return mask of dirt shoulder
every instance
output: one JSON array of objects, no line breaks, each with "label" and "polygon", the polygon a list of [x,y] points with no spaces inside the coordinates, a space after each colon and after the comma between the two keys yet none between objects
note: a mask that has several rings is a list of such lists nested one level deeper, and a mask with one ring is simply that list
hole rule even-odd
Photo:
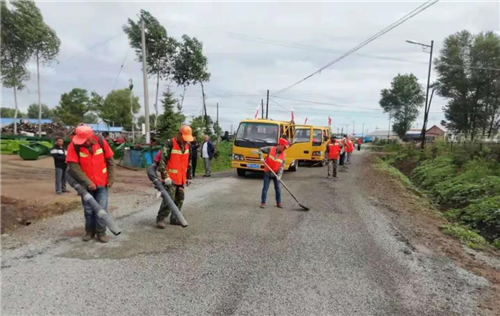
[{"label": "dirt shoulder", "polygon": [[[34,222],[51,216],[60,214],[80,208],[81,202],[80,198],[68,184],[67,186],[71,193],[60,195],[55,195],[54,172],[54,164],[51,157],[33,161],[25,161],[16,155],[1,155],[1,232],[5,233],[22,226],[27,226]],[[140,191],[151,187],[151,183],[147,178],[144,171],[134,171],[117,166],[117,179],[110,193],[114,195],[128,195],[132,193],[140,193]]]},{"label": "dirt shoulder", "polygon": [[439,257],[446,257],[452,259],[459,266],[487,279],[492,286],[485,290],[481,305],[489,315],[500,315],[500,269],[499,265],[500,251],[488,250],[484,252],[477,252],[465,247],[457,240],[444,234],[439,230],[440,226],[448,223],[431,203],[423,197],[418,196],[406,188],[399,179],[389,176],[384,171],[376,169],[376,154],[366,154],[362,165],[364,177],[360,181],[361,187],[374,202],[381,205],[390,210],[387,215],[391,218],[395,226],[408,240],[410,244],[418,250],[424,252],[430,252]]}]

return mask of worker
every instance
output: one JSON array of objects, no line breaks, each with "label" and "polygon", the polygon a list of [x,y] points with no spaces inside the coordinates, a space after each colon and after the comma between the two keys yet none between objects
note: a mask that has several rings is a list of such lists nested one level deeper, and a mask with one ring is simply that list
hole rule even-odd
[{"label": "worker", "polygon": [[[262,191],[261,202],[261,208],[265,208],[267,198],[267,194],[271,180],[273,181],[276,195],[276,206],[279,208],[283,208],[281,197],[281,190],[279,181],[284,171],[284,168],[286,155],[284,151],[289,147],[289,143],[285,138],[280,138],[277,146],[270,146],[261,148],[257,151],[261,159],[265,163],[264,178],[264,182]],[[268,154],[264,161],[263,154]],[[274,171],[274,175],[270,170]]]},{"label": "worker", "polygon": [[192,171],[192,178],[195,178],[196,171],[197,165],[198,154],[199,144],[196,138],[193,138],[193,142],[190,143],[191,148],[190,148]]},{"label": "worker", "polygon": [[[191,185],[192,175],[192,167],[190,157],[190,143],[194,140],[191,127],[185,125],[180,128],[178,133],[164,145],[158,165],[158,170],[165,188],[180,211],[181,211],[185,196],[185,186]],[[163,201],[161,205],[156,219],[158,228],[163,229],[166,227],[165,220],[170,214],[170,225],[181,225],[172,213],[171,216],[171,211],[166,203]]]},{"label": "worker", "polygon": [[56,142],[50,152],[54,160],[55,168],[55,182],[56,194],[60,195],[63,193],[69,193],[66,187],[66,182],[65,175],[67,167],[66,160],[67,151],[64,147],[64,143],[63,138],[57,136]]},{"label": "worker", "polygon": [[[113,158],[114,154],[106,140],[101,137],[95,136],[91,127],[87,126],[78,126],[75,131],[75,135],[68,147],[68,151],[66,161],[69,167],[69,171],[75,180],[86,187],[88,191],[101,206],[105,210],[107,210],[108,202],[108,189],[111,188],[115,179],[115,164]],[[103,220],[97,217],[92,208],[82,199],[85,217],[85,228],[86,232],[82,241],[90,241],[97,235],[98,240],[103,243],[109,242],[109,238],[106,234],[106,226]]]},{"label": "worker", "polygon": [[343,137],[340,142],[342,146],[342,147],[339,160],[339,165],[341,166],[345,166],[347,150],[348,150],[347,135],[343,135]]},{"label": "worker", "polygon": [[354,147],[353,143],[350,138],[346,136],[347,150],[346,163],[349,164],[350,164],[351,160],[351,156],[353,151],[354,151]]},{"label": "worker", "polygon": [[328,143],[326,149],[326,153],[328,160],[328,179],[331,179],[333,175],[333,177],[337,178],[337,167],[338,161],[340,157],[340,153],[343,147],[341,143],[337,141],[336,136],[332,136],[330,141]]},{"label": "worker", "polygon": [[357,141],[357,146],[358,144],[357,149],[359,151],[360,151],[362,142],[362,138],[358,138]]}]

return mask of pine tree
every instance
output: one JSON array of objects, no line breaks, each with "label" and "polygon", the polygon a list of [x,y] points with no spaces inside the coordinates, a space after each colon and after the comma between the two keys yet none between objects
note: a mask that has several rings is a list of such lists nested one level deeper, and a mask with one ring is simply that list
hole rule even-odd
[{"label": "pine tree", "polygon": [[158,124],[157,130],[159,134],[159,138],[164,141],[173,137],[178,131],[184,122],[186,117],[182,113],[182,108],[177,100],[169,90],[163,93],[163,98],[162,103],[164,111],[163,114],[159,115],[157,124]]}]

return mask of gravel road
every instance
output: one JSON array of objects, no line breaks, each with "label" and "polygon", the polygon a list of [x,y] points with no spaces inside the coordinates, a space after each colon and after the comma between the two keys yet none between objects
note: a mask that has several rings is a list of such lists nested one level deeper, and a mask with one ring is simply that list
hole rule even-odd
[{"label": "gravel road", "polygon": [[119,209],[113,213],[124,232],[105,245],[94,242],[83,243],[80,238],[67,233],[83,225],[83,215],[78,212],[62,215],[19,230],[8,236],[3,236],[2,279],[2,315],[333,315],[483,315],[477,305],[479,289],[488,286],[488,281],[459,268],[452,262],[423,249],[415,250],[388,219],[368,194],[358,189],[364,175],[358,170],[362,154],[356,152],[347,172],[340,172],[340,179],[326,180],[326,168],[301,168],[297,173],[285,173],[284,180],[311,211],[300,211],[293,200],[284,192],[285,209],[273,207],[273,188],[269,193],[269,206],[265,209],[258,208],[262,181],[260,177],[238,178],[231,172],[209,179],[197,179],[193,187],[187,190],[184,214],[190,225],[187,229],[169,226],[164,230],[155,229],[154,222],[159,203],[154,197],[154,192],[140,193],[141,203],[135,203],[130,199],[110,200]]}]

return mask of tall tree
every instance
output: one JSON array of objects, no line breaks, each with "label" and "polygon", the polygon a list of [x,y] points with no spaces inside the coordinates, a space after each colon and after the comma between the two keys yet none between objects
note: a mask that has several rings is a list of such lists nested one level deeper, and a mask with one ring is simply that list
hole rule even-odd
[{"label": "tall tree", "polygon": [[474,140],[478,133],[490,136],[499,129],[499,116],[500,72],[493,69],[500,69],[500,37],[492,32],[481,33],[474,35],[465,30],[449,36],[445,39],[439,56],[435,61],[438,78],[438,94],[448,99],[448,104],[444,107],[446,121],[443,122],[448,129],[461,134]]},{"label": "tall tree", "polygon": [[418,83],[418,79],[412,74],[408,74],[402,75],[398,74],[393,80],[391,84],[391,89],[382,89],[381,94],[380,105],[386,113],[390,113],[394,119],[393,129],[402,140],[405,137],[406,133],[418,116],[419,112],[419,108],[424,104],[425,96],[422,86]]},{"label": "tall tree", "polygon": [[[141,21],[144,21],[145,29],[145,39],[147,55],[146,60],[148,74],[156,76],[156,88],[155,109],[156,117],[158,117],[158,106],[159,86],[160,80],[170,77],[173,71],[173,63],[178,45],[176,40],[167,36],[167,30],[160,24],[158,20],[147,11],[141,9],[138,22],[128,19],[128,24],[123,26],[123,30],[127,34],[131,47],[135,49],[138,61],[142,62],[141,31]],[[156,119],[154,125],[156,130]]]},{"label": "tall tree", "polygon": [[182,109],[179,102],[174,97],[168,88],[167,92],[164,92],[163,97],[162,103],[164,111],[158,118],[158,132],[162,140],[166,140],[173,137],[180,128],[185,121],[185,117],[182,113]]},{"label": "tall tree", "polygon": [[84,122],[84,118],[87,113],[91,110],[91,106],[89,97],[86,89],[73,88],[69,93],[64,93],[61,97],[59,104],[55,109],[55,117],[62,122],[67,125],[73,126],[79,123]]},{"label": "tall tree", "polygon": [[32,55],[36,62],[37,68],[38,101],[39,135],[41,135],[42,106],[41,99],[40,74],[40,63],[45,64],[50,64],[56,57],[59,52],[60,43],[61,43],[54,30],[47,25],[44,21],[41,12],[34,2],[30,0],[25,0],[21,1],[16,1],[12,3],[16,9],[17,14],[21,16],[22,20],[30,21],[26,29],[27,32],[25,37],[32,53]]},{"label": "tall tree", "polygon": [[[39,118],[39,108],[38,104],[33,103],[28,107],[27,114],[28,118]],[[53,112],[47,105],[43,104],[42,105],[42,119],[49,119],[53,118],[54,113]]]},{"label": "tall tree", "polygon": [[[2,82],[5,87],[13,89],[15,107],[14,118],[18,118],[19,107],[17,97],[17,92],[25,87],[23,82],[29,80],[30,76],[26,68],[26,65],[30,58],[31,52],[26,35],[28,34],[27,29],[29,25],[29,20],[17,13],[17,10],[9,10],[5,1],[3,0],[0,2],[1,10],[1,17],[0,21],[1,35],[1,43],[0,47],[1,55],[1,70]],[[14,120],[14,134],[17,134],[17,120]]]},{"label": "tall tree", "polygon": [[100,118],[109,125],[122,126],[127,130],[131,130],[132,112],[137,114],[140,108],[139,102],[139,98],[131,95],[131,90],[127,89],[122,89],[120,90],[114,90],[109,93],[104,100],[100,96],[95,93],[92,93],[92,103]]},{"label": "tall tree", "polygon": [[211,74],[208,72],[207,61],[207,57],[203,55],[203,43],[194,37],[192,38],[186,35],[183,35],[183,41],[180,47],[179,52],[174,62],[174,66],[175,70],[173,78],[177,85],[183,86],[183,92],[180,105],[183,106],[184,97],[187,85],[200,83],[202,90],[203,109],[205,117],[207,119],[206,104],[203,82],[209,82]]}]

